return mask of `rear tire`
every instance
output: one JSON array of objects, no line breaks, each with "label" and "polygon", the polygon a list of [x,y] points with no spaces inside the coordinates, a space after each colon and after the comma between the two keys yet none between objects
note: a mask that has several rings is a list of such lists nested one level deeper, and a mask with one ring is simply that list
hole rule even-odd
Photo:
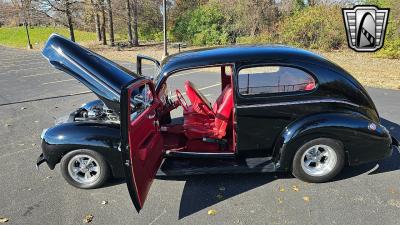
[{"label": "rear tire", "polygon": [[301,146],[296,153],[293,160],[292,165],[292,173],[295,177],[299,179],[307,182],[318,183],[326,182],[334,178],[341,171],[344,166],[345,159],[344,150],[342,144],[338,141],[334,139],[326,138],[317,138],[306,143]]},{"label": "rear tire", "polygon": [[108,179],[110,175],[110,169],[107,163],[102,155],[92,150],[83,149],[81,150],[75,150],[68,153],[62,158],[60,163],[61,173],[65,180],[71,185],[78,188],[85,189],[91,189],[101,187]]}]

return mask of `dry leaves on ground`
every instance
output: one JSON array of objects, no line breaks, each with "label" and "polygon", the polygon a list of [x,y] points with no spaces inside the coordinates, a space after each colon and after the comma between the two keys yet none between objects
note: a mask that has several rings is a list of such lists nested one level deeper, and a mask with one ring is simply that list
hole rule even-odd
[{"label": "dry leaves on ground", "polygon": [[217,211],[213,209],[209,209],[211,210],[208,210],[208,215],[212,215],[213,216],[217,214]]},{"label": "dry leaves on ground", "polygon": [[310,200],[311,199],[307,196],[303,196],[303,200],[306,202],[309,202]]},{"label": "dry leaves on ground", "polygon": [[297,185],[293,185],[292,188],[293,191],[298,192],[299,191],[299,187]]},{"label": "dry leaves on ground", "polygon": [[85,216],[83,220],[83,223],[88,223],[92,222],[92,221],[94,217],[92,214],[89,214],[85,215]]},{"label": "dry leaves on ground", "polygon": [[9,221],[9,219],[4,217],[0,217],[0,223],[5,223]]}]

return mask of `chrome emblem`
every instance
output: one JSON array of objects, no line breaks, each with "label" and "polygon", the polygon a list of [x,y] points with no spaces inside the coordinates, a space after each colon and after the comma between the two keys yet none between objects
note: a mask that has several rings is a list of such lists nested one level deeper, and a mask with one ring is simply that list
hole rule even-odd
[{"label": "chrome emblem", "polygon": [[372,131],[375,131],[377,127],[375,123],[371,123],[368,125],[368,129]]},{"label": "chrome emblem", "polygon": [[347,34],[347,39],[349,47],[356,51],[363,52],[373,52],[378,50],[383,47],[384,40],[387,24],[389,13],[389,9],[381,9],[375,6],[356,6],[351,9],[342,9],[343,16]]}]

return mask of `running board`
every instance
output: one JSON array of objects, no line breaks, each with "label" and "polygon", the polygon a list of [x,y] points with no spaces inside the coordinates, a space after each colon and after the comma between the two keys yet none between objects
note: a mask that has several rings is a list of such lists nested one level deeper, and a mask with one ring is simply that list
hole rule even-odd
[{"label": "running board", "polygon": [[169,151],[169,150],[165,152],[165,157],[170,158],[208,158],[219,159],[234,158],[236,154],[232,153],[217,153],[197,152],[189,152],[173,151]]},{"label": "running board", "polygon": [[189,159],[169,158],[165,159],[161,167],[157,172],[157,176],[177,176],[188,175],[211,174],[235,174],[246,173],[269,172],[276,172],[277,168],[275,164],[271,159],[271,157],[266,157],[264,158],[255,158],[233,159],[198,159]]}]

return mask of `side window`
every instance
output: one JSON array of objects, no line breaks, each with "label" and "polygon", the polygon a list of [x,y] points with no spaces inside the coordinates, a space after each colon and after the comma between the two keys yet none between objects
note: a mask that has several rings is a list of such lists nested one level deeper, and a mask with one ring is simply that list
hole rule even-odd
[{"label": "side window", "polygon": [[132,122],[134,120],[143,112],[152,104],[153,100],[153,94],[148,84],[144,84],[131,92],[131,99],[130,116]]},{"label": "side window", "polygon": [[238,85],[240,94],[246,95],[268,94],[273,93],[286,93],[302,91],[309,91],[315,89],[315,81],[311,75],[300,69],[284,66],[259,66],[257,67],[245,68],[240,70],[238,76]]}]

